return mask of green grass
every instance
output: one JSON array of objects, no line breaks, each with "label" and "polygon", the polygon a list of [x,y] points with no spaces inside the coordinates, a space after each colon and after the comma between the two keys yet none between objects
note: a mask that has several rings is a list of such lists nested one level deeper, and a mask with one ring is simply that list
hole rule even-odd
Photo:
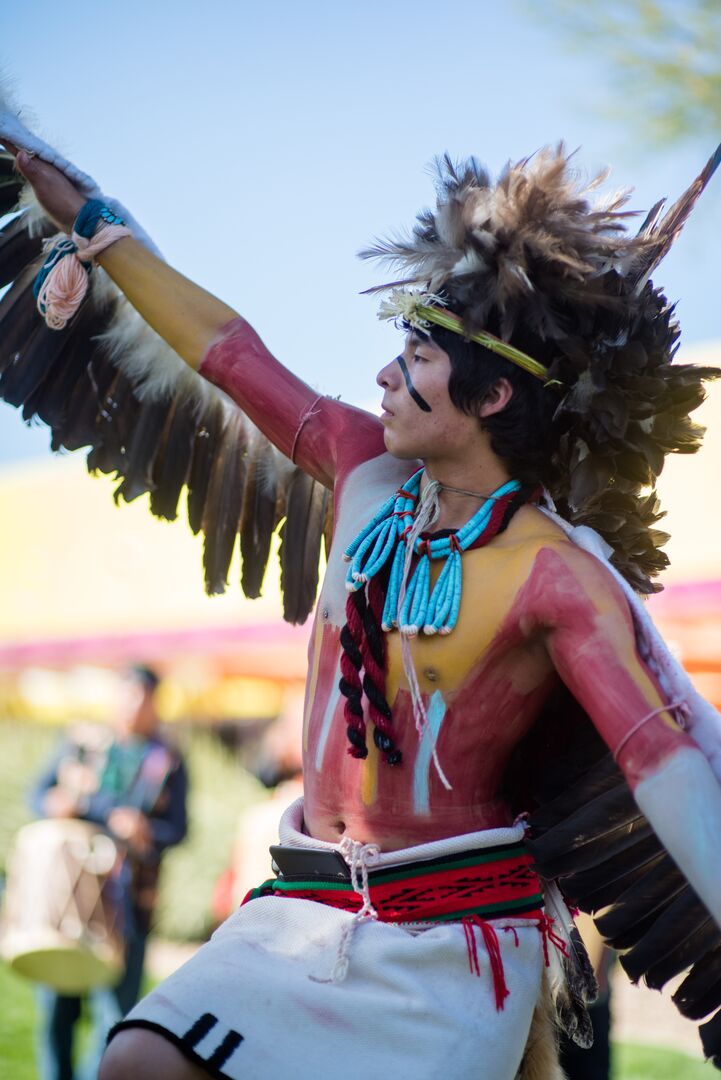
[{"label": "green grass", "polygon": [[13,836],[20,827],[33,818],[26,801],[29,787],[51,753],[59,737],[59,730],[42,726],[0,721],[0,868],[4,871],[8,849]]},{"label": "green grass", "polygon": [[669,1049],[661,1049],[633,1044],[614,1044],[613,1080],[711,1080],[719,1075],[718,1071],[710,1064],[694,1060],[685,1055]]},{"label": "green grass", "polygon": [[[0,1077],[4,1080],[37,1080],[35,1060],[35,1036],[36,1008],[34,985],[26,979],[16,975],[4,964],[0,962],[0,1000],[3,1004],[0,1014]],[[82,1056],[90,1030],[89,1020],[84,1015],[78,1023],[76,1051]],[[154,980],[145,976],[143,993],[147,993],[154,986]]]},{"label": "green grass", "polygon": [[36,1072],[34,1062],[34,1038],[35,1006],[31,984],[12,973],[4,964],[0,964],[0,1000],[4,1003],[0,1013],[0,1076],[15,1080],[36,1080]]}]

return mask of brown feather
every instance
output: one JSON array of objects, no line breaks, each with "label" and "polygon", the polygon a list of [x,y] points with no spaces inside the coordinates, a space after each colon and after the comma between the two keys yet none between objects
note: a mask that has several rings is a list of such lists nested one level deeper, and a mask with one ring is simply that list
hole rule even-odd
[{"label": "brown feather", "polygon": [[661,989],[668,980],[679,974],[698,961],[718,943],[718,927],[687,887],[663,912],[658,919],[652,922],[638,944],[620,956],[620,963],[634,983],[643,976],[646,983],[653,989]]},{"label": "brown feather", "polygon": [[15,218],[0,230],[0,288],[6,286],[22,273],[23,269],[29,264],[38,260],[42,250],[42,237],[38,235],[30,236],[27,227],[27,215],[23,214]]},{"label": "brown feather", "polygon": [[167,416],[171,406],[170,402],[147,401],[139,403],[128,450],[127,466],[121,483],[114,492],[115,501],[131,502],[141,495],[154,489],[153,474],[153,467]]},{"label": "brown feather", "polygon": [[264,437],[258,437],[255,442],[248,467],[243,498],[243,504],[240,528],[241,568],[241,585],[246,596],[254,598],[260,595],[269,556],[272,536],[277,523],[276,508],[278,489],[278,473],[273,449]]},{"label": "brown feather", "polygon": [[103,392],[105,378],[97,380],[98,386],[88,407],[94,407],[96,411],[93,423],[95,432],[94,445],[87,458],[88,472],[97,472],[123,474],[127,465],[127,457],[131,436],[131,418],[138,412],[138,403],[129,381],[123,373],[108,365],[111,382]]},{"label": "brown feather", "polygon": [[[653,271],[667,254],[683,227],[699,198],[721,162],[721,143],[713,153],[700,173],[660,220],[658,216],[662,204],[656,205],[642,227],[640,234],[646,242],[647,247],[641,258],[636,261],[630,276],[636,290],[640,290],[646,282]],[[652,217],[654,210],[658,212]]]},{"label": "brown feather", "polygon": [[0,378],[0,397],[10,405],[19,409],[44,380],[54,365],[66,342],[61,334],[52,332],[37,318],[34,326],[24,339],[22,345],[14,351],[13,357],[5,367]]},{"label": "brown feather", "polygon": [[24,181],[22,177],[16,170],[14,155],[3,147],[0,151],[0,217],[11,211],[16,207]]},{"label": "brown feather", "polygon": [[87,446],[94,447],[100,439],[98,428],[99,417],[103,406],[103,399],[113,382],[115,370],[107,361],[101,348],[94,341],[88,345],[88,352],[84,359],[82,374],[72,394],[68,399],[63,421],[54,434],[66,450],[73,451]]},{"label": "brown feather", "polygon": [[242,417],[231,415],[222,433],[217,450],[212,462],[212,472],[205,502],[202,527],[205,535],[203,559],[204,563],[206,590],[211,594],[223,593],[227,587],[229,566],[232,558],[239,527],[246,467],[246,440]]},{"label": "brown feather", "polygon": [[35,267],[30,267],[22,273],[0,299],[0,373],[13,361],[17,351],[24,346],[29,333],[35,329],[39,319],[32,287],[36,274]]},{"label": "brown feather", "polygon": [[195,434],[190,471],[188,481],[187,511],[189,524],[193,534],[197,534],[202,527],[205,503],[208,493],[214,460],[223,432],[225,421],[222,408],[217,404],[212,408],[208,409],[198,423]]},{"label": "brown feather", "polygon": [[177,395],[171,404],[161,438],[153,469],[153,488],[150,500],[150,507],[153,514],[165,520],[172,521],[177,517],[177,507],[181,492],[189,472],[197,421],[194,403],[187,399],[181,400]]},{"label": "brown feather", "polygon": [[712,1018],[699,1028],[702,1042],[704,1057],[711,1061],[717,1069],[721,1069],[721,1011],[719,1011]]},{"label": "brown feather", "polygon": [[721,1005],[721,943],[705,954],[700,962],[696,963],[672,996],[674,1003],[681,1013],[690,1019],[700,1020]]},{"label": "brown feather", "polygon": [[286,508],[286,517],[281,530],[281,545],[279,554],[281,566],[281,586],[284,602],[284,618],[291,623],[304,623],[312,609],[317,591],[319,572],[320,548],[324,527],[329,493],[325,488],[297,468],[288,485]]},{"label": "brown feather", "polygon": [[103,351],[95,336],[105,323],[105,314],[89,305],[81,309],[73,323],[63,332],[65,343],[56,363],[38,388],[37,393],[27,400],[26,407],[34,409],[40,419],[52,428],[52,448],[56,450],[62,447],[73,448],[87,444],[86,439],[74,431],[75,419],[73,412],[80,401],[89,396],[96,407],[97,401],[92,363],[106,364]]}]

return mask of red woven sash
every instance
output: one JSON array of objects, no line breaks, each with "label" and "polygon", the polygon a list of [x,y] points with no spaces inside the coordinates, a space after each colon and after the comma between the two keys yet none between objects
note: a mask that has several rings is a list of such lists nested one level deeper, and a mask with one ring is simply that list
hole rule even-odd
[{"label": "red woven sash", "polygon": [[[542,913],[543,901],[538,877],[533,869],[531,857],[521,843],[464,852],[435,859],[369,871],[368,877],[370,900],[381,922],[415,922],[458,921],[470,916],[478,916],[484,920],[507,916],[539,918]],[[246,900],[265,895],[279,895],[310,900],[352,912],[360,911],[363,897],[352,888],[351,883],[334,879],[288,877],[269,880],[247,895]]]}]

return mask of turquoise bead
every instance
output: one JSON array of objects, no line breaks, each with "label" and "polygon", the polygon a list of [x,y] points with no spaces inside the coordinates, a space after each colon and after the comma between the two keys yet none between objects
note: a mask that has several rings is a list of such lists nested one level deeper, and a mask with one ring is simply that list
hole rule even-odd
[{"label": "turquoise bead", "polygon": [[[423,472],[422,468],[412,475],[402,489],[386,500],[371,520],[354,539],[343,554],[351,562],[346,576],[347,588],[356,590],[373,577],[392,559],[382,618],[383,629],[388,630],[400,624],[430,634],[437,632],[448,633],[455,627],[459,615],[462,590],[462,567],[461,552],[466,550],[480,538],[490,522],[496,500],[520,489],[520,482],[512,480],[499,487],[455,535],[456,547],[447,536],[427,542],[418,537],[413,550],[420,556],[407,584],[402,610],[397,609],[406,555],[406,543],[403,535],[412,525]],[[430,559],[443,559],[443,565],[432,591],[430,587]]]}]

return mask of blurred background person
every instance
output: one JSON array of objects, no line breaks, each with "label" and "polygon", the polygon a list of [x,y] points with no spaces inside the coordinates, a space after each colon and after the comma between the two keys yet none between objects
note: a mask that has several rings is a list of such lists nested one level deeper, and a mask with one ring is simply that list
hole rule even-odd
[{"label": "blurred background person", "polygon": [[239,817],[229,865],[216,881],[211,904],[211,912],[215,926],[219,925],[242,903],[248,892],[273,875],[269,846],[278,843],[278,821],[283,810],[303,795],[302,765],[303,690],[299,689],[296,694],[288,694],[282,714],[272,722],[263,735],[251,771],[270,793],[270,798],[257,800],[246,807]]},{"label": "blurred background person", "polygon": [[80,1068],[73,1070],[74,1032],[82,1010],[82,998],[42,986],[38,994],[38,1063],[41,1080],[91,1080],[96,1076],[108,1029],[134,1006],[140,995],[146,944],[156,900],[160,862],[165,849],[182,841],[187,832],[187,773],[181,754],[161,736],[154,698],[160,678],[148,667],[137,666],[129,670],[123,679],[111,731],[88,725],[71,730],[31,793],[31,806],[39,816],[58,819],[78,818],[103,826],[119,844],[125,856],[121,873],[122,919],[124,930],[124,972],[114,987],[92,989],[88,996],[92,1031],[90,1045]]}]

